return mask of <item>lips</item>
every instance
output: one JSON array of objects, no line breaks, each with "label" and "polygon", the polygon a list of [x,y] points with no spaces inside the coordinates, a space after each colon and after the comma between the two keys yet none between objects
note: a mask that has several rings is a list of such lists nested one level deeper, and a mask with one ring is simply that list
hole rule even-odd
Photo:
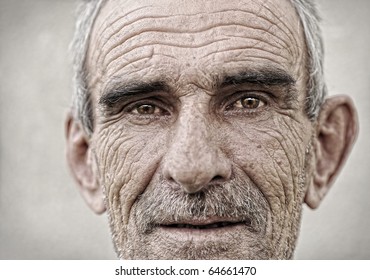
[{"label": "lips", "polygon": [[194,244],[199,244],[196,246],[204,246],[201,245],[211,241],[214,242],[221,242],[221,244],[227,243],[230,236],[249,235],[254,234],[254,230],[252,229],[250,220],[235,220],[219,219],[204,220],[185,220],[166,223],[158,225],[153,228],[153,233],[158,235],[159,240],[163,239],[167,240],[172,240],[172,242],[181,242],[178,244],[189,244],[186,242],[190,242]]},{"label": "lips", "polygon": [[223,228],[227,228],[236,226],[240,225],[244,225],[249,227],[251,225],[251,221],[249,219],[245,221],[214,221],[210,222],[202,221],[204,222],[196,221],[192,221],[180,223],[175,223],[165,224],[159,225],[162,227],[172,229],[170,228],[177,229],[184,229],[203,230],[216,229]]},{"label": "lips", "polygon": [[219,228],[223,227],[232,226],[238,224],[238,223],[220,222],[219,223],[215,223],[203,225],[182,224],[177,224],[165,225],[166,227],[177,228],[198,229],[200,230],[204,229],[208,229]]}]

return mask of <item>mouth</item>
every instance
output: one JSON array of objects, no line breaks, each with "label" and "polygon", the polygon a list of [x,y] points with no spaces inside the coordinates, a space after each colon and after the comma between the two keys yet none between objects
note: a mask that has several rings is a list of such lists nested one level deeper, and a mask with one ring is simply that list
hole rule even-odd
[{"label": "mouth", "polygon": [[229,230],[233,228],[243,226],[241,227],[246,227],[250,229],[252,228],[252,224],[250,219],[238,220],[224,220],[215,218],[217,219],[201,220],[196,220],[182,221],[179,223],[174,222],[157,225],[159,227],[166,230],[179,231],[196,232],[224,230]]},{"label": "mouth", "polygon": [[251,224],[251,220],[247,219],[241,220],[231,220],[212,219],[208,220],[190,220],[178,222],[171,222],[163,224],[157,225],[155,228],[158,230],[156,232],[160,234],[164,237],[166,236],[171,239],[180,242],[192,241],[201,244],[210,240],[224,240],[226,236],[231,236],[228,234],[253,234],[253,230]]},{"label": "mouth", "polygon": [[240,225],[245,225],[250,226],[250,222],[246,221],[248,222],[218,222],[202,224],[182,223],[174,224],[160,225],[163,227],[171,229],[171,228],[176,229],[182,229],[201,230],[220,229],[222,228],[233,227]]}]

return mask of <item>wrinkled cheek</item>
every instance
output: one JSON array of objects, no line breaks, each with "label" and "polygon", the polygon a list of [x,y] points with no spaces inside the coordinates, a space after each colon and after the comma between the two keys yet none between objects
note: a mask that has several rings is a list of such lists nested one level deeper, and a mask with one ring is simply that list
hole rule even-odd
[{"label": "wrinkled cheek", "polygon": [[296,194],[299,174],[302,169],[302,166],[297,156],[293,154],[295,152],[288,153],[280,148],[271,148],[271,145],[266,145],[262,143],[251,143],[248,149],[243,152],[243,158],[240,158],[240,164],[241,168],[251,179],[263,193],[267,199],[270,205],[272,211],[283,208],[289,208]]},{"label": "wrinkled cheek", "polygon": [[158,153],[154,156],[152,148],[158,151],[158,147],[149,145],[143,140],[148,138],[133,136],[128,134],[121,130],[120,131],[106,132],[102,135],[100,145],[98,145],[96,155],[97,153],[100,182],[104,189],[106,204],[113,233],[116,242],[121,243],[125,241],[127,234],[126,230],[131,213],[132,206],[140,194],[143,193],[157,167],[158,157]]},{"label": "wrinkled cheek", "polygon": [[[266,239],[275,248],[285,245],[292,229],[299,223],[296,213],[301,202],[300,198],[303,186],[301,178],[304,171],[304,144],[298,139],[293,139],[288,135],[284,135],[274,130],[268,130],[262,131],[259,129],[261,133],[244,140],[244,145],[235,144],[240,147],[243,147],[235,157],[236,161],[236,166],[240,166],[242,172],[248,176],[260,190],[268,202],[270,209],[270,218],[267,226]],[[244,135],[250,135],[251,131],[244,131]],[[280,252],[285,250],[274,250]]]}]

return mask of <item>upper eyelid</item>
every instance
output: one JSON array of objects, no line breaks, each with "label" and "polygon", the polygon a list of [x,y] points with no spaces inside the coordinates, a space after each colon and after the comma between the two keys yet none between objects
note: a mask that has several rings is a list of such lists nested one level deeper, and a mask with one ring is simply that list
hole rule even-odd
[{"label": "upper eyelid", "polygon": [[240,95],[240,97],[247,96],[252,96],[264,98],[266,95],[269,96],[273,96],[273,94],[269,92],[261,90],[240,90],[235,92],[236,95]]},{"label": "upper eyelid", "polygon": [[242,95],[236,100],[241,100],[245,98],[254,98],[258,99],[263,102],[267,103],[269,97],[267,97],[262,94],[255,94],[251,93],[249,94]]},{"label": "upper eyelid", "polygon": [[269,103],[269,99],[273,99],[275,97],[270,93],[262,91],[249,90],[243,91],[242,90],[234,93],[225,98],[226,99],[222,102],[224,106],[228,106],[244,98],[249,97],[253,97],[259,99],[264,102],[267,103]]}]

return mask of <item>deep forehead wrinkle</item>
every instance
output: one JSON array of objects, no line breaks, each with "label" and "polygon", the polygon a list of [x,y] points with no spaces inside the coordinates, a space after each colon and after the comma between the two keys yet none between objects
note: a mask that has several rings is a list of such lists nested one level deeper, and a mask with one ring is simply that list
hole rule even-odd
[{"label": "deep forehead wrinkle", "polygon": [[[207,32],[212,33],[223,28],[240,28],[258,30],[262,33],[269,33],[269,36],[274,37],[274,41],[263,39],[262,36],[250,36],[244,39],[255,40],[254,49],[258,43],[269,45],[277,49],[285,49],[290,50],[291,45],[282,41],[280,37],[273,33],[262,28],[254,26],[247,26],[240,22],[240,23],[235,20],[234,22],[225,24],[220,23],[216,26],[204,26],[200,28],[189,30],[174,28],[172,26],[160,27],[155,28],[151,26],[145,27],[141,27],[134,33],[124,33],[120,35],[117,34],[117,40],[115,39],[110,42],[106,41],[103,48],[104,51],[99,53],[97,57],[97,61],[100,61],[104,64],[109,65],[110,62],[124,54],[141,47],[147,47],[150,45],[146,42],[148,37],[145,35],[152,35],[156,33],[162,37],[167,36],[167,38],[162,38],[155,41],[151,40],[151,45],[164,45],[179,48],[198,48],[222,41],[223,39],[213,39],[208,36]],[[194,42],[190,39],[185,43],[178,45],[176,38],[179,37],[184,37],[190,34],[197,35],[205,41],[203,42]],[[107,61],[101,61],[102,57],[108,53],[115,54]],[[116,48],[121,48],[122,46],[126,46],[120,52],[116,52]],[[284,56],[275,52],[274,54],[287,59],[287,56]]]},{"label": "deep forehead wrinkle", "polygon": [[[108,57],[104,62],[104,64],[107,68],[118,59],[120,59],[124,54],[126,55],[131,52],[135,52],[143,48],[154,48],[157,46],[164,46],[169,48],[178,49],[196,49],[203,48],[207,47],[211,45],[215,45],[220,42],[227,40],[225,39],[219,39],[215,40],[209,40],[204,42],[194,43],[185,43],[180,46],[173,42],[168,42],[161,40],[153,40],[149,43],[143,43],[139,45],[136,45],[110,56],[108,60]],[[244,44],[242,47],[243,50],[254,50],[258,49],[262,53],[270,54],[276,57],[279,57],[288,61],[289,57],[286,55],[274,52],[268,49],[264,49],[257,46],[258,41],[254,45],[249,43],[250,44]],[[207,57],[216,53],[229,52],[235,50],[239,50],[240,52],[241,46],[239,45],[234,48],[230,48],[228,45],[223,48],[218,48],[217,51],[208,53],[207,55],[203,56],[203,58]],[[157,54],[151,53],[146,56],[144,56],[137,60],[127,60],[126,63],[121,64],[122,68],[134,62],[148,58],[148,56],[153,57]],[[272,58],[270,58],[271,61],[278,62]],[[142,51],[143,54],[147,52]],[[263,59],[263,57],[260,58]]]},{"label": "deep forehead wrinkle", "polygon": [[[274,4],[276,3],[267,0],[261,3],[261,7],[257,11],[257,9],[252,10],[249,3],[245,3],[249,1],[239,1],[238,5],[238,9],[234,9],[224,8],[217,9],[217,12],[234,11],[232,12],[243,11],[255,15],[257,15],[272,24],[277,24],[267,17],[272,16],[276,20],[289,31],[290,28],[282,18],[285,14],[278,15],[277,12],[279,7]],[[163,9],[156,3],[153,5],[144,5],[140,7],[134,9],[130,11],[126,11],[128,5],[124,5],[124,8],[120,9],[113,9],[109,14],[108,12],[107,18],[112,18],[115,20],[108,21],[104,21],[101,25],[97,32],[98,33],[103,33],[109,28],[115,25],[119,21],[124,19],[130,22],[131,15],[141,11],[148,10],[151,14],[155,8],[162,12],[161,14],[163,17]],[[192,11],[184,13],[182,9],[175,13],[172,11],[171,15],[166,15],[169,17],[176,14],[177,15],[187,16],[192,14],[195,15],[201,15],[208,14],[212,11],[206,10],[206,12]],[[249,11],[242,8],[242,6],[244,7],[248,6]],[[118,29],[122,29],[123,26],[118,25]],[[172,1],[166,1],[166,5],[167,4]],[[281,0],[280,3],[281,3],[285,0]],[[265,9],[262,12],[262,7]],[[213,2],[212,0],[207,2]],[[118,32],[115,29],[114,32]],[[105,1],[108,2],[113,2],[111,1]],[[147,15],[150,17],[150,14]]]},{"label": "deep forehead wrinkle", "polygon": [[[206,47],[209,45],[214,45],[220,42],[237,38],[238,36],[230,34],[225,34],[219,38],[213,38],[207,34],[199,35],[198,41],[186,40],[184,41],[182,37],[184,37],[192,32],[183,33],[167,27],[168,28],[158,28],[155,30],[152,28],[141,29],[137,34],[131,34],[123,38],[122,37],[123,43],[118,42],[114,44],[107,49],[107,53],[103,52],[99,52],[97,60],[107,67],[113,62],[124,55],[128,55],[131,51],[137,51],[141,48],[145,48],[159,46],[164,46],[172,48],[185,49],[197,49]],[[269,53],[274,56],[283,58],[285,60],[295,59],[285,52],[275,51],[282,49],[290,49],[287,47],[277,45],[277,41],[273,42],[265,39],[262,39],[258,36],[249,36],[248,38],[244,38],[249,40],[245,44],[236,46],[236,49],[242,49],[246,50],[251,49],[258,49],[262,52]],[[201,30],[194,31],[194,33],[209,32],[216,32],[223,28],[251,28],[240,24],[232,23],[234,24],[220,24],[213,28],[205,28]],[[156,33],[162,38],[152,39],[152,35]],[[273,48],[263,48],[258,45],[267,45]],[[225,45],[224,47],[226,51],[231,51],[230,47]],[[180,39],[183,43],[181,45],[177,43]],[[222,52],[222,49],[218,48],[217,52]],[[145,35],[151,35],[149,41],[148,40],[149,36]],[[265,32],[265,30],[260,30],[261,32]],[[103,55],[104,57],[103,61],[101,61]],[[254,27],[254,30],[259,29]],[[133,42],[129,42],[130,39]],[[209,54],[213,54],[211,51]]]},{"label": "deep forehead wrinkle", "polygon": [[[194,14],[178,14],[164,15],[160,13],[153,12],[152,7],[144,7],[136,9],[116,19],[111,23],[107,24],[107,22],[103,23],[105,27],[103,30],[97,30],[97,34],[105,33],[110,28],[110,33],[101,47],[103,47],[116,35],[121,31],[125,29],[131,29],[134,24],[145,26],[142,21],[149,21],[149,20],[158,22],[162,20],[170,19],[175,20],[178,18],[186,18],[187,22],[182,26],[176,26],[176,29],[173,29],[173,32],[180,32],[199,33],[213,27],[205,26],[201,27],[200,22],[201,24],[203,17],[212,15],[216,16],[229,13],[238,14],[243,13],[244,21],[249,18],[258,16],[260,18],[271,26],[277,25],[277,22],[275,22],[263,15],[257,15],[251,11],[240,9],[222,9],[218,11],[210,12],[201,12]],[[271,12],[275,19],[289,31],[289,28],[282,19]],[[132,18],[127,16],[146,9],[150,12],[143,14],[139,14]],[[281,28],[281,30],[287,37],[292,35],[291,33]],[[278,37],[267,29],[263,30],[270,33],[273,36]],[[269,9],[268,5],[263,7]],[[235,24],[239,26],[243,24]]]},{"label": "deep forehead wrinkle", "polygon": [[[219,19],[218,26],[223,26],[223,22],[219,17],[224,13],[233,13],[233,22],[227,22],[224,26],[242,26],[261,31],[261,33],[267,33],[275,40],[263,40],[267,44],[274,44],[275,47],[287,49],[291,53],[293,52],[289,49],[296,47],[296,39],[293,33],[281,19],[282,15],[279,16],[272,12],[270,8],[264,3],[263,5],[266,11],[269,11],[269,15],[272,15],[274,20],[270,19],[259,11],[257,15],[255,12],[243,9],[222,9],[212,12],[201,12],[194,14],[163,15],[163,13],[156,10],[152,7],[144,7],[135,9],[134,12],[130,12],[126,14],[128,16],[120,16],[114,19],[112,23],[108,25],[110,28],[109,33],[102,36],[101,40],[98,44],[98,49],[102,51],[106,47],[106,51],[98,53],[98,61],[101,55],[107,51],[112,52],[116,47],[120,46],[129,40],[134,39],[139,35],[143,35],[143,33],[148,32],[185,33],[190,34],[204,32],[215,27],[213,22],[206,24],[202,20],[203,17],[212,15]],[[187,21],[179,20],[181,24],[173,25],[166,25],[166,19],[170,18],[176,22],[176,18],[184,17],[186,16]],[[258,16],[262,23],[256,24],[254,20],[250,20],[247,25],[248,19]],[[279,24],[279,31],[283,33],[277,36],[274,28]],[[135,32],[130,32],[130,30],[135,30]],[[103,25],[107,25],[105,21]],[[105,28],[103,31],[107,31]]]}]

